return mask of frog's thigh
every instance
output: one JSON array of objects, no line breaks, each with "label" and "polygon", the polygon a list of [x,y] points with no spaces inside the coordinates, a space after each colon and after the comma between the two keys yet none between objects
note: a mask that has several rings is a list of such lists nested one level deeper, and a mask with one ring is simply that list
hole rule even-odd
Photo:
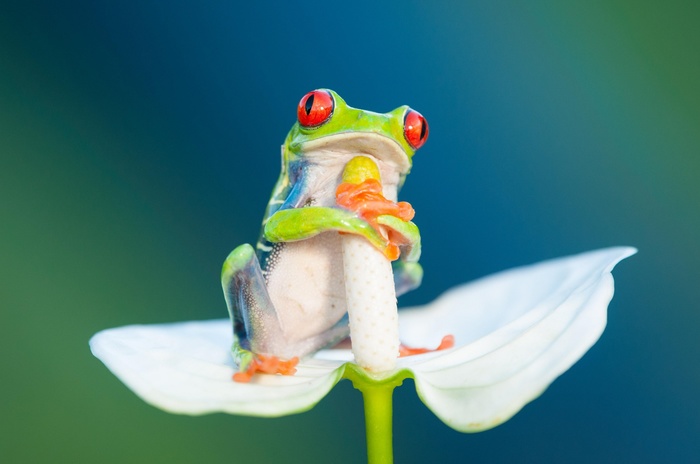
[{"label": "frog's thigh", "polygon": [[269,296],[258,260],[252,246],[248,244],[243,244],[232,251],[225,260],[222,271],[222,285],[230,316],[234,326],[234,333],[238,342],[243,348],[251,350],[256,353],[271,354],[274,348],[269,344],[282,341],[281,331],[275,308]]}]

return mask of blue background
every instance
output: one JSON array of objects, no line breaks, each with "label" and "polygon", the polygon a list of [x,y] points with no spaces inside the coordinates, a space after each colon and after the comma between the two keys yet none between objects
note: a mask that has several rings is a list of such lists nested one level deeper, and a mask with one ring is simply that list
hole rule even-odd
[{"label": "blue background", "polygon": [[424,241],[425,285],[400,300],[402,305],[425,303],[455,284],[518,265],[610,245],[637,245],[641,253],[619,265],[608,327],[599,343],[540,398],[504,425],[487,432],[467,436],[445,426],[421,404],[410,381],[395,393],[395,454],[397,462],[691,462],[700,452],[698,307],[700,127],[700,14],[691,2],[516,2],[375,2],[186,3],[181,2],[4,2],[0,8],[0,387],[0,461],[9,462],[363,462],[365,451],[361,396],[343,381],[311,412],[279,419],[259,419],[218,414],[195,418],[167,414],[143,403],[91,356],[86,343],[94,332],[111,326],[226,317],[218,276],[223,259],[236,244],[256,241],[261,216],[279,169],[279,146],[294,121],[297,101],[317,86],[336,89],[352,106],[383,112],[408,103],[430,121],[430,140],[419,152],[401,197],[414,205]]}]

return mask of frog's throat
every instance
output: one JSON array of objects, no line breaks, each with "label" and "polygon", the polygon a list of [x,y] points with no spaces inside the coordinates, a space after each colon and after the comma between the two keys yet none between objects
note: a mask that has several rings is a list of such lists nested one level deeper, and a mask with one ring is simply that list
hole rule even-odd
[{"label": "frog's throat", "polygon": [[378,163],[383,175],[387,171],[391,171],[396,175],[403,177],[410,171],[411,165],[410,157],[399,143],[385,135],[369,132],[349,132],[345,133],[335,134],[302,143],[300,148],[306,159],[315,164],[329,164],[343,166],[355,156],[362,155],[368,155],[374,158]]}]

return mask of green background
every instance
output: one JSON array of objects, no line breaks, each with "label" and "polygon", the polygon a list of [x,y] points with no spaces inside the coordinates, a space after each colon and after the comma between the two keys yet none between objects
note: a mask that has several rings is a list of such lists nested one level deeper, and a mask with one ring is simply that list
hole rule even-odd
[{"label": "green background", "polygon": [[406,103],[423,113],[431,124],[430,140],[418,153],[401,197],[414,205],[424,241],[425,285],[400,301],[404,305],[427,302],[455,284],[518,265],[610,245],[637,245],[640,254],[619,265],[608,327],[599,343],[549,390],[505,425],[471,436],[448,429],[421,404],[410,381],[395,393],[395,454],[397,462],[691,462],[700,454],[698,246],[700,185],[700,15],[695,2],[410,2],[207,3],[90,1],[0,4],[0,458],[1,462],[363,462],[365,450],[361,396],[343,381],[313,411],[277,420],[218,415],[193,417],[166,414],[142,402],[91,356],[86,342],[98,330],[121,325],[226,317],[218,276],[223,259],[237,244],[256,241],[259,222],[279,168],[279,146],[294,121],[297,101],[311,88],[332,87],[352,106],[384,112]]}]

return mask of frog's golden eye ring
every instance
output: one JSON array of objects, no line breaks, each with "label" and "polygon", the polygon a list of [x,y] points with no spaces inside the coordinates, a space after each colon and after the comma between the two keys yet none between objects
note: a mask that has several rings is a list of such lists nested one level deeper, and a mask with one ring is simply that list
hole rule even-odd
[{"label": "frog's golden eye ring", "polygon": [[328,91],[322,90],[315,90],[306,94],[300,101],[297,110],[297,115],[299,123],[304,127],[310,128],[319,126],[329,120],[333,112],[335,104],[332,96]]},{"label": "frog's golden eye ring", "polygon": [[417,150],[426,142],[429,134],[429,129],[427,121],[421,114],[414,110],[409,109],[404,116],[404,135],[410,146]]}]

